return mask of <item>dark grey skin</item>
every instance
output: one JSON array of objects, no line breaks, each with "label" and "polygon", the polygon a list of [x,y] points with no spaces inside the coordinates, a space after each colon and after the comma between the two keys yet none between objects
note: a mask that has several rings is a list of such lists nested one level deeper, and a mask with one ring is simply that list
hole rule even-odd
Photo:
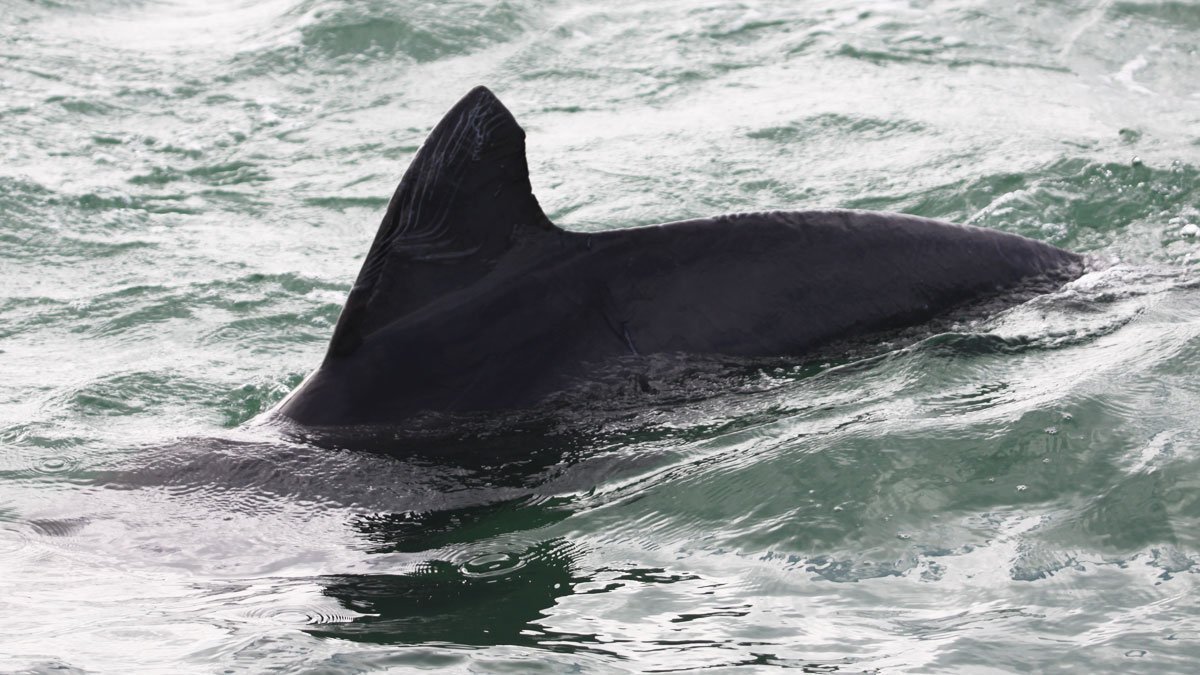
[{"label": "dark grey skin", "polygon": [[473,414],[534,408],[549,396],[580,383],[612,362],[665,353],[746,357],[801,356],[829,342],[918,324],[949,310],[1034,280],[1060,285],[1083,271],[1079,255],[1016,235],[904,215],[842,210],[740,214],[591,234],[562,231],[548,220],[532,194],[524,151],[524,131],[491,92],[479,86],[454,106],[429,136],[400,183],[340,317],[326,357],[318,369],[274,411],[302,428],[398,427],[419,414]]}]

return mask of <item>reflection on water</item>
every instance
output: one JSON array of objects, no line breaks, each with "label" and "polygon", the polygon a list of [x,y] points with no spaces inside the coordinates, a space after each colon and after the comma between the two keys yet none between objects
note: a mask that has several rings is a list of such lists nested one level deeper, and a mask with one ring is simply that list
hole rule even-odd
[{"label": "reflection on water", "polygon": [[558,522],[570,515],[569,500],[558,498],[542,499],[522,498],[499,503],[436,511],[365,515],[356,519],[353,524],[372,544],[371,553],[416,552],[475,541],[482,541],[498,535],[543,527]]},{"label": "reflection on water", "polygon": [[437,642],[476,645],[545,645],[550,648],[570,648],[596,642],[594,636],[560,633],[542,627],[539,622],[560,597],[571,594],[578,579],[573,576],[570,546],[555,540],[540,543],[517,554],[504,553],[480,556],[459,564],[442,560],[425,561],[413,573],[401,575],[340,575],[322,579],[323,592],[361,616],[348,623],[331,624],[310,631],[313,635],[388,644]]}]

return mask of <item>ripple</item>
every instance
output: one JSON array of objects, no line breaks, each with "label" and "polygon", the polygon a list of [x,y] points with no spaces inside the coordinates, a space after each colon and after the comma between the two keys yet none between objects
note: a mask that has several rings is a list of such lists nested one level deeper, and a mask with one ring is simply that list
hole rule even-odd
[{"label": "ripple", "polygon": [[87,518],[73,518],[69,519],[41,519],[28,522],[35,532],[43,536],[63,539],[72,537],[89,524],[91,520]]},{"label": "ripple", "polygon": [[527,562],[519,555],[507,552],[496,552],[479,555],[461,564],[463,576],[470,578],[484,578],[500,576],[516,571],[524,567]]},{"label": "ripple", "polygon": [[16,525],[11,523],[0,522],[0,558],[11,558],[20,556],[30,545],[30,536]]},{"label": "ripple", "polygon": [[31,469],[38,474],[51,475],[70,473],[79,466],[79,458],[69,455],[60,455],[41,458]]},{"label": "ripple", "polygon": [[66,407],[82,415],[92,417],[105,417],[137,415],[164,409],[174,401],[185,400],[208,392],[208,388],[202,383],[172,371],[145,371],[105,375],[79,387],[69,396],[60,397],[61,403]]},{"label": "ripple", "polygon": [[353,615],[334,608],[309,606],[285,606],[255,607],[224,615],[229,618],[254,624],[280,626],[320,625],[342,623],[350,621],[355,617]]},{"label": "ripple", "polygon": [[8,444],[2,457],[14,478],[41,478],[62,477],[70,479],[85,461],[85,457],[96,447],[95,440],[66,434],[61,429],[43,428],[35,424],[25,424],[0,430],[0,442]]}]

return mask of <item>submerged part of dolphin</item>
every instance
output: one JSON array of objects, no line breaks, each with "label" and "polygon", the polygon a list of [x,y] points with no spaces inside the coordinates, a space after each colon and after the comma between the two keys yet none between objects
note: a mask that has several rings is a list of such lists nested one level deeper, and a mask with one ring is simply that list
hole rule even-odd
[{"label": "submerged part of dolphin", "polygon": [[1082,273],[1079,255],[1012,234],[903,215],[844,210],[750,213],[595,233],[566,232],[549,221],[531,191],[521,126],[489,90],[478,86],[454,106],[430,134],[398,186],[339,319],[323,363],[274,412],[304,427],[395,427],[422,413],[451,414],[516,410],[535,407],[547,397],[583,382],[612,362],[666,353],[754,357],[800,355],[831,341],[918,324],[948,310],[1035,280],[1050,288]]}]

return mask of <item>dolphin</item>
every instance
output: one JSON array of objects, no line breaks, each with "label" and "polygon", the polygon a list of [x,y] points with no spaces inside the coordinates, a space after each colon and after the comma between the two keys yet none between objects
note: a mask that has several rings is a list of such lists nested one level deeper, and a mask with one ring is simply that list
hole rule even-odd
[{"label": "dolphin", "polygon": [[905,215],[852,210],[781,211],[737,214],[592,233],[570,232],[552,224],[531,190],[522,127],[486,87],[477,87],[455,104],[431,132],[399,183],[342,311],[322,363],[272,411],[272,418],[303,429],[398,428],[423,415],[485,414],[536,408],[551,396],[601,374],[608,365],[665,354],[740,357],[798,357],[840,340],[918,325],[955,308],[1035,283],[1050,290],[1083,273],[1081,255],[1009,233]]}]

